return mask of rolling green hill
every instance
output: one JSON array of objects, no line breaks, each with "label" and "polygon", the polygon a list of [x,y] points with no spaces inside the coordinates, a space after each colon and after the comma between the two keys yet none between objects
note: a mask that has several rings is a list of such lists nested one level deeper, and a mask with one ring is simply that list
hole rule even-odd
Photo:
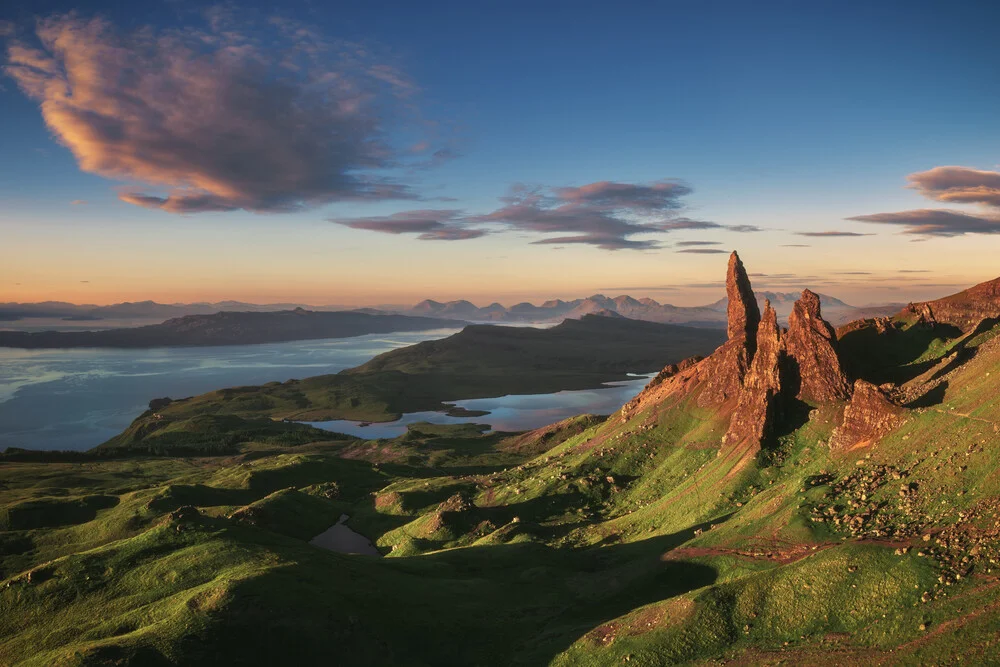
[{"label": "rolling green hill", "polygon": [[[837,347],[843,367],[857,372],[851,397],[804,404],[805,411],[772,412],[775,429],[754,448],[725,437],[756,381],[745,379],[741,394],[712,398],[714,374],[731,345],[698,364],[672,370],[609,418],[583,416],[521,435],[483,433],[474,426],[416,425],[395,441],[329,440],[298,444],[246,434],[237,454],[203,457],[136,457],[73,462],[5,461],[0,466],[0,664],[220,664],[482,665],[739,664],[846,665],[995,664],[1000,661],[1000,459],[1000,325],[988,320],[966,330],[924,321],[859,323],[861,345],[845,330]],[[346,513],[350,527],[376,542],[383,558],[328,553],[307,542]],[[866,371],[864,362],[882,347],[899,349],[899,355]]]}]

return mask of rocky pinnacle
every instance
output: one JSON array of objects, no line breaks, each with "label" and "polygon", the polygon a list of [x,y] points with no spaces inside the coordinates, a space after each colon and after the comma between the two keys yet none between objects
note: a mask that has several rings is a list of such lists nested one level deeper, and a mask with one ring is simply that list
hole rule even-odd
[{"label": "rocky pinnacle", "polygon": [[726,283],[728,302],[727,310],[728,322],[727,328],[729,339],[745,336],[749,342],[755,340],[758,327],[761,317],[758,305],[747,274],[738,253],[734,251],[729,259]]},{"label": "rocky pinnacle", "polygon": [[786,350],[797,372],[797,398],[814,403],[822,403],[847,399],[850,393],[850,386],[842,369],[836,349],[836,334],[831,325],[822,318],[819,296],[806,288],[795,304],[789,318],[789,325],[785,340]]}]

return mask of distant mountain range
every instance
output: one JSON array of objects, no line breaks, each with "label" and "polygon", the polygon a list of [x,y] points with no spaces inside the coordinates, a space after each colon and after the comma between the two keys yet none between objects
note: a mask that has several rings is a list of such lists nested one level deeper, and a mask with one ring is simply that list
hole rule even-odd
[{"label": "distant mountain range", "polygon": [[[662,323],[724,328],[726,324],[727,298],[722,299],[706,306],[686,307],[660,303],[650,298],[637,299],[626,295],[611,298],[600,294],[586,298],[567,301],[558,299],[547,301],[538,306],[525,302],[507,308],[497,302],[480,308],[466,300],[443,302],[425,300],[404,313],[429,317],[447,317],[482,322],[541,322],[577,319],[589,314],[616,314],[627,318]],[[832,296],[820,294],[824,317],[835,324],[845,323],[854,319],[896,313],[904,304],[897,303],[861,308],[850,305]],[[759,303],[768,298],[780,319],[786,319],[794,303],[801,295],[797,292],[779,292],[761,291],[756,293]]]},{"label": "distant mountain range", "polygon": [[[20,303],[0,303],[0,322],[46,318],[57,318],[72,322],[82,322],[106,320],[163,320],[191,315],[207,315],[223,312],[271,312],[301,309],[320,312],[342,311],[378,315],[390,314],[480,322],[531,323],[559,322],[565,319],[578,319],[589,314],[616,314],[626,318],[661,323],[717,328],[724,328],[726,323],[726,298],[704,306],[686,307],[660,303],[650,298],[636,299],[625,294],[613,298],[598,294],[585,298],[566,301],[561,299],[548,300],[540,305],[524,302],[508,307],[495,303],[480,307],[467,300],[442,302],[427,299],[410,308],[389,306],[353,309],[337,305],[315,306],[296,304],[255,304],[236,301],[184,304],[161,304],[153,301],[131,302],[102,306],[73,304],[64,302]],[[836,326],[856,319],[893,314],[906,305],[898,303],[858,308],[831,296],[820,294],[824,317]],[[799,292],[756,292],[759,301],[770,300],[780,319],[786,319]]]}]

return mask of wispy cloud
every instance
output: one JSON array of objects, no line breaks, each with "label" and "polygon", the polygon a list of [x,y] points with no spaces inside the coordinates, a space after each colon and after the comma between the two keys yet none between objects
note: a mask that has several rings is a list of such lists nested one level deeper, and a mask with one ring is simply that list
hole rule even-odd
[{"label": "wispy cloud", "polygon": [[[69,14],[40,20],[32,40],[15,39],[8,44],[6,71],[39,106],[45,122],[57,140],[71,151],[83,171],[117,180],[161,189],[152,193],[130,187],[119,196],[128,203],[178,213],[243,209],[256,212],[288,211],[339,201],[419,198],[409,186],[389,179],[380,170],[398,167],[407,152],[394,150],[388,139],[389,128],[411,114],[416,87],[400,70],[377,60],[363,46],[327,40],[307,26],[287,21],[272,21],[262,25],[242,23],[225,11],[216,11],[203,28],[120,30],[108,21]],[[430,165],[452,157],[450,151],[428,147]]]},{"label": "wispy cloud", "polygon": [[970,212],[952,209],[922,209],[855,216],[847,219],[862,222],[903,227],[902,233],[924,237],[950,237],[968,234],[1000,234],[1000,172],[957,166],[942,166],[908,175],[910,186],[931,200],[960,204],[977,204],[987,207],[985,212],[978,211]]},{"label": "wispy cloud", "polygon": [[1000,234],[1000,217],[991,215],[977,215],[955,210],[935,209],[918,209],[907,211],[856,216],[848,219],[855,221],[897,226],[903,227],[903,234],[946,237],[958,236],[966,234]]},{"label": "wispy cloud", "polygon": [[396,235],[403,234],[416,234],[419,240],[463,240],[481,237],[487,234],[487,230],[469,228],[460,223],[460,212],[451,210],[416,210],[380,217],[347,218],[332,220],[337,223],[355,229],[373,231]]},{"label": "wispy cloud", "polygon": [[698,248],[689,248],[676,251],[679,253],[696,254],[728,254],[728,251],[720,249]]},{"label": "wispy cloud", "polygon": [[845,231],[823,231],[819,232],[796,232],[796,235],[808,237],[855,237],[870,236],[873,234]]},{"label": "wispy cloud", "polygon": [[713,246],[722,245],[722,243],[717,241],[680,241],[675,244],[676,246],[681,247]]},{"label": "wispy cloud", "polygon": [[[714,222],[694,220],[678,215],[684,207],[682,198],[691,193],[691,187],[679,182],[664,180],[652,183],[640,184],[602,181],[576,187],[548,187],[516,185],[501,199],[502,207],[485,214],[468,214],[460,210],[404,211],[385,217],[359,218],[332,218],[332,222],[354,228],[389,233],[422,233],[424,238],[474,238],[491,230],[543,235],[531,243],[557,246],[588,245],[607,250],[659,248],[659,240],[634,237],[661,234],[680,229],[710,229],[727,227]],[[429,231],[418,227],[434,223],[434,237]],[[448,235],[446,229],[455,230],[454,235]]]}]

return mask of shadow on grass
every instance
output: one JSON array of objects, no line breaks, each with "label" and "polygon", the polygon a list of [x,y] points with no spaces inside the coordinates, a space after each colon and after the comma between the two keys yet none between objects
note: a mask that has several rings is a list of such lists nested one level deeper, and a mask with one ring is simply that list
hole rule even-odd
[{"label": "shadow on grass", "polygon": [[[711,567],[697,563],[663,560],[663,555],[693,537],[704,525],[636,542],[579,548],[556,548],[529,542],[460,548],[411,557],[381,559],[336,554],[304,548],[273,536],[270,548],[284,552],[290,562],[236,583],[228,590],[226,606],[213,615],[213,623],[205,631],[184,641],[184,664],[207,664],[223,660],[228,664],[310,664],[322,662],[356,665],[544,665],[594,628],[646,604],[674,597],[714,583],[718,573]],[[261,542],[260,532],[239,537],[240,529],[227,529],[234,539]]]}]

